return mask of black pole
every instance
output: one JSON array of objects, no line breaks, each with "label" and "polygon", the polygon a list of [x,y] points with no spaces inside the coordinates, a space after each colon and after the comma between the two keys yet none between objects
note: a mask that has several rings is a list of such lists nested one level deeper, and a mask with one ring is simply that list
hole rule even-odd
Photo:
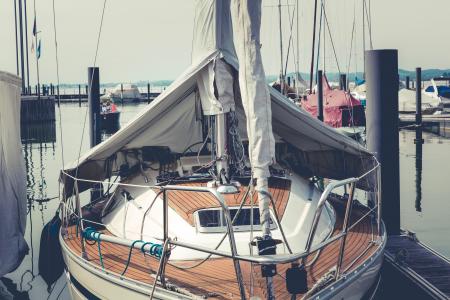
[{"label": "black pole", "polygon": [[14,7],[15,29],[15,33],[16,51],[16,75],[19,76],[19,49],[18,42],[17,17],[17,0],[14,0]]},{"label": "black pole", "polygon": [[81,106],[81,86],[79,83],[78,88],[78,102],[80,108]]},{"label": "black pole", "polygon": [[121,105],[123,106],[124,101],[123,96],[123,84],[121,84]]},{"label": "black pole", "polygon": [[90,144],[91,148],[95,146],[101,142],[100,129],[100,95],[99,72],[99,67],[88,67],[88,94],[90,129]]},{"label": "black pole", "polygon": [[[29,79],[29,57],[28,52],[29,54],[28,41],[28,33],[27,14],[27,8],[26,1],[28,0],[24,0],[24,6],[25,24],[25,35],[26,43],[25,41],[26,49],[26,65],[27,69],[26,71],[27,77],[26,89],[28,92],[28,90],[30,86]],[[28,93],[27,91],[27,95]]]},{"label": "black pole", "polygon": [[409,91],[410,87],[410,77],[408,76],[406,76],[405,85],[406,85],[406,89],[408,89]]},{"label": "black pole", "polygon": [[[415,116],[416,126],[421,126],[422,122],[422,108],[421,110],[422,102],[422,92],[420,88],[416,88],[416,114]],[[422,79],[421,78],[421,68],[416,68],[416,86],[419,87],[420,87]]]},{"label": "black pole", "polygon": [[22,0],[19,0],[19,22],[20,42],[21,62],[21,73],[20,77],[22,78],[22,93],[26,92],[25,91],[25,80],[24,61],[24,49],[23,30],[23,22],[22,17],[23,19],[22,4]]},{"label": "black pole", "polygon": [[312,46],[311,62],[310,71],[310,93],[312,93],[313,77],[314,66],[315,48],[316,30],[317,11],[317,0],[315,0],[314,13],[313,29]]},{"label": "black pole", "polygon": [[340,90],[346,91],[347,89],[347,78],[346,74],[340,74],[340,79],[339,83],[340,87]]},{"label": "black pole", "polygon": [[381,165],[381,185],[382,217],[386,225],[388,235],[398,235],[400,232],[400,205],[399,152],[398,115],[398,50],[370,50],[365,52],[365,62],[367,93],[367,106],[366,110],[367,122],[367,142],[368,150],[375,154]]},{"label": "black pole", "polygon": [[322,70],[318,70],[317,75],[317,79],[318,97],[318,112],[317,116],[319,120],[323,121],[324,120],[323,109],[323,83],[322,85],[323,74]]},{"label": "black pole", "polygon": [[147,86],[147,104],[150,103],[150,83],[148,83]]}]

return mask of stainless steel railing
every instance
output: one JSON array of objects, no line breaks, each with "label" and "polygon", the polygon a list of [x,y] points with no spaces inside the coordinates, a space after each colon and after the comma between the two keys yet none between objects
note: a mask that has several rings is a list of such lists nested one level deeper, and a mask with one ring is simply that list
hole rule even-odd
[{"label": "stainless steel railing", "polygon": [[[281,264],[297,262],[301,260],[304,265],[306,259],[310,254],[320,251],[330,244],[340,240],[338,260],[336,264],[336,278],[340,278],[345,251],[346,239],[349,231],[371,213],[377,210],[378,232],[381,235],[381,216],[380,218],[381,201],[379,193],[380,189],[378,185],[376,200],[376,205],[366,214],[349,226],[350,218],[352,210],[354,193],[357,182],[373,172],[379,172],[379,164],[371,170],[357,178],[350,178],[329,183],[323,192],[319,200],[314,216],[304,252],[284,254],[260,256],[246,255],[238,255],[232,222],[228,207],[222,195],[212,188],[173,185],[161,186],[147,186],[116,183],[119,186],[128,186],[149,188],[159,190],[157,194],[162,194],[163,206],[163,237],[161,240],[165,243],[209,254],[232,259],[242,299],[246,299],[246,295],[241,268],[239,262],[244,261],[263,265],[272,264]],[[214,200],[218,202],[224,214],[226,222],[226,226],[231,252],[226,252],[171,239],[169,237],[168,207],[169,203],[167,195],[171,191],[182,191],[204,193],[208,193],[212,195]],[[314,237],[322,214],[323,208],[332,191],[338,188],[346,185],[350,185],[350,192],[347,200],[343,227],[341,232],[330,237],[324,241],[313,246]],[[69,174],[64,174],[74,180],[75,198],[75,206],[80,218],[80,229],[84,229],[82,213],[78,188],[78,182],[102,183],[103,182],[75,178]],[[106,235],[101,235],[100,238],[108,242],[119,243],[123,245],[132,246],[137,248],[139,244],[127,239],[115,238],[110,238]],[[85,247],[84,240],[81,239],[83,254]],[[287,241],[283,232],[283,240],[287,245]]]}]

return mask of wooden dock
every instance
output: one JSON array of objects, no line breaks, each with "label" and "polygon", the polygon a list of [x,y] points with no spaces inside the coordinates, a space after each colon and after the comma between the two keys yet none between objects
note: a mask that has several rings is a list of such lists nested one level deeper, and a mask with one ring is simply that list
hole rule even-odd
[{"label": "wooden dock", "polygon": [[450,261],[446,258],[427,246],[419,242],[413,233],[403,233],[399,236],[389,236],[385,252],[386,263],[409,281],[430,299],[450,299]]},{"label": "wooden dock", "polygon": [[23,95],[21,98],[21,123],[28,123],[48,121],[55,121],[55,98],[52,96],[35,96]]},{"label": "wooden dock", "polygon": [[[422,115],[422,126],[424,130],[437,134],[443,137],[450,137],[450,114],[443,114],[439,115]],[[404,128],[410,126],[412,128],[415,123],[415,114],[399,114],[399,126]]]}]

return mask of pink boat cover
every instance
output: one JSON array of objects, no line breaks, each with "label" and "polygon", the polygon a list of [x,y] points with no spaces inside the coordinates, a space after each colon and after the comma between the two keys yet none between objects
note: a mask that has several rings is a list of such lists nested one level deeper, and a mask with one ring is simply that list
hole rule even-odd
[{"label": "pink boat cover", "polygon": [[[327,125],[337,128],[339,127],[356,126],[365,126],[365,115],[364,108],[359,100],[355,99],[350,93],[342,90],[333,90],[329,84],[325,74],[322,81],[323,87],[324,120]],[[315,117],[317,117],[318,111],[318,94],[317,91],[314,93],[309,95],[301,101],[302,108]]]}]

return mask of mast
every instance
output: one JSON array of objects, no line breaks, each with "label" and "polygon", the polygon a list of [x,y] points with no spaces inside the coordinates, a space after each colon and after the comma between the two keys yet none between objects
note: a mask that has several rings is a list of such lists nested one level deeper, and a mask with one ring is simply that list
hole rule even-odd
[{"label": "mast", "polygon": [[296,54],[296,61],[295,65],[296,71],[295,69],[296,74],[295,79],[296,77],[296,89],[297,97],[299,97],[299,90],[300,76],[299,57],[299,32],[299,7],[300,9],[299,1],[301,0],[297,0],[296,3],[296,47],[297,45]]},{"label": "mast", "polygon": [[[363,12],[362,10],[363,24],[363,56],[363,60],[365,56],[366,45],[365,40],[365,0],[361,0],[363,1],[362,6]],[[364,66],[363,78],[365,78],[365,63]]]},{"label": "mast", "polygon": [[24,66],[24,49],[23,40],[23,23],[22,19],[23,15],[22,10],[22,0],[19,0],[19,19],[20,25],[19,23],[20,37],[20,42],[21,62],[21,68],[22,88],[22,95],[25,91]]},{"label": "mast", "polygon": [[39,70],[39,66],[38,47],[38,41],[37,37],[38,33],[37,29],[37,25],[36,6],[36,0],[34,0],[34,20],[36,28],[36,31],[34,35],[35,40],[35,44],[36,62],[37,80],[38,93],[38,100],[40,97],[40,85]]},{"label": "mast", "polygon": [[27,79],[27,85],[26,83],[27,92],[28,94],[28,89],[30,88],[29,77],[29,58],[28,54],[29,50],[28,45],[28,33],[27,14],[27,8],[26,1],[28,0],[24,0],[24,5],[25,23],[25,34],[26,58],[26,62],[27,71],[26,69]]},{"label": "mast", "polygon": [[17,0],[14,0],[14,10],[15,28],[15,33],[16,51],[16,75],[20,76],[19,75],[19,62],[18,51],[19,51],[18,47],[18,43],[17,20]]},{"label": "mast", "polygon": [[278,0],[279,21],[279,27],[280,47],[280,85],[281,91],[284,95],[284,81],[283,62],[283,47],[282,28],[281,0]]},{"label": "mast", "polygon": [[312,43],[311,63],[310,72],[310,93],[312,93],[313,78],[314,66],[314,58],[315,46],[316,32],[316,28],[317,10],[317,0],[315,0],[314,9],[314,18]]}]

